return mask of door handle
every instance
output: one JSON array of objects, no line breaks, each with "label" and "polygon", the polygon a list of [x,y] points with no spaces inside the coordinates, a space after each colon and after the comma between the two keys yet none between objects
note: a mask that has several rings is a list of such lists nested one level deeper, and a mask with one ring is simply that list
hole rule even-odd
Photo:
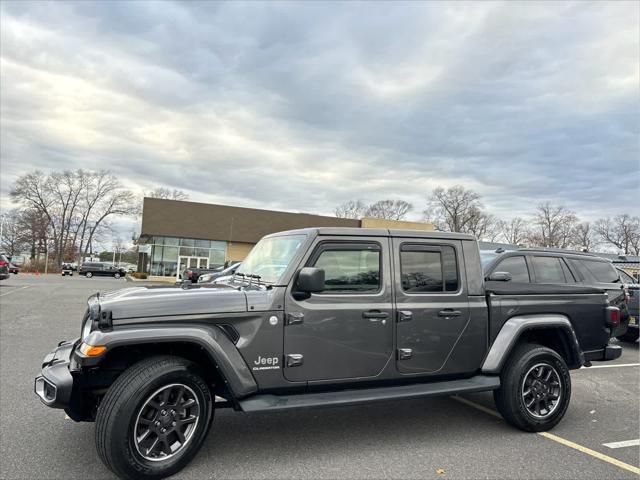
[{"label": "door handle", "polygon": [[438,316],[441,317],[457,317],[462,315],[462,312],[458,310],[449,309],[445,309],[438,312]]},{"label": "door handle", "polygon": [[363,312],[362,317],[366,319],[369,319],[370,322],[379,322],[383,325],[385,325],[388,317],[388,313],[372,310],[374,311]]}]

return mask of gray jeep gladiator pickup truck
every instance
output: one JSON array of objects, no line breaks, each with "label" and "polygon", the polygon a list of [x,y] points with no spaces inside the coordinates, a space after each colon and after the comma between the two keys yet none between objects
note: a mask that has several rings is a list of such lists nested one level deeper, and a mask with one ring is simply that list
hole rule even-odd
[{"label": "gray jeep gladiator pickup truck", "polygon": [[96,450],[106,466],[122,478],[160,478],[176,473],[196,455],[208,432],[215,408],[228,407],[248,412],[342,405],[493,390],[496,406],[507,422],[524,431],[544,431],[556,426],[567,410],[571,393],[570,369],[620,357],[621,347],[607,344],[621,317],[618,309],[609,305],[605,292],[591,287],[512,283],[509,273],[494,276],[502,281],[484,282],[476,239],[465,234],[377,229],[313,228],[272,234],[260,240],[228,283],[130,288],[107,294],[91,296],[80,328],[81,338],[60,343],[43,361],[41,374],[35,378],[35,392],[47,406],[63,409],[75,421],[95,421]]}]

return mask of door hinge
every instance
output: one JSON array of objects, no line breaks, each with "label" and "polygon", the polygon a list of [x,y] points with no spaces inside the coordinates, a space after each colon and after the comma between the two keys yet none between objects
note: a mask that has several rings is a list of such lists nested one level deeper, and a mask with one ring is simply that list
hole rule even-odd
[{"label": "door hinge", "polygon": [[412,320],[412,313],[411,311],[403,310],[397,312],[397,322],[404,322]]},{"label": "door hinge", "polygon": [[301,354],[287,354],[286,356],[285,354],[286,362],[286,366],[289,367],[294,367],[303,365],[303,355]]},{"label": "door hinge", "polygon": [[304,318],[304,314],[300,312],[293,312],[295,313],[291,313],[287,314],[286,319],[286,324],[288,325],[292,325],[299,324],[303,323]]},{"label": "door hinge", "polygon": [[398,350],[398,358],[399,360],[403,360],[410,359],[412,356],[412,349],[406,348],[401,348],[399,349]]}]

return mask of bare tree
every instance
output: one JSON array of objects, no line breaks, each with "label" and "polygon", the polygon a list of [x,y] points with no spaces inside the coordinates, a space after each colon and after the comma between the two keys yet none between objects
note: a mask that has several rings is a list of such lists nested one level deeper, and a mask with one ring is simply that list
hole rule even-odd
[{"label": "bare tree", "polygon": [[640,255],[640,218],[626,214],[622,214],[612,218],[604,218],[597,221],[595,225],[595,230],[603,242],[615,246],[625,254],[629,254]]},{"label": "bare tree", "polygon": [[472,226],[480,223],[479,215],[483,212],[479,194],[460,185],[456,185],[447,189],[440,187],[436,188],[428,201],[428,208],[425,212],[425,217],[434,223],[439,229],[456,232],[470,232],[478,227]]},{"label": "bare tree", "polygon": [[578,223],[578,219],[575,213],[562,206],[555,206],[546,202],[539,205],[535,214],[533,222],[535,227],[531,234],[531,241],[536,244],[543,247],[564,248],[571,246],[572,238],[575,228]]},{"label": "bare tree", "polygon": [[16,255],[25,249],[25,240],[20,223],[20,211],[14,209],[3,215],[2,223],[3,221],[2,235],[0,245],[0,251],[9,255]]},{"label": "bare tree", "polygon": [[599,243],[596,239],[596,235],[592,226],[589,222],[584,222],[577,225],[574,230],[573,235],[573,246],[581,250],[588,252],[592,251]]},{"label": "bare tree", "polygon": [[[100,223],[95,221],[96,217],[100,217],[96,211],[100,209],[101,204],[106,198],[106,197],[119,190],[119,184],[116,178],[106,170],[94,172],[90,172],[87,187],[84,193],[82,212],[77,221],[73,239],[74,245],[79,241],[78,250],[78,257],[77,262],[81,263],[82,256],[88,252],[91,242],[101,227]],[[127,214],[134,214],[138,213],[139,209],[132,203]],[[127,192],[123,192],[129,197],[132,195]]]},{"label": "bare tree", "polygon": [[377,218],[389,220],[402,220],[413,209],[413,205],[411,203],[401,200],[391,200],[387,199],[378,201],[368,206],[364,215],[366,217]]},{"label": "bare tree", "polygon": [[367,210],[367,206],[360,200],[350,200],[337,206],[334,210],[335,216],[338,218],[347,218],[356,219],[364,217]]},{"label": "bare tree", "polygon": [[527,222],[521,217],[514,217],[509,220],[501,220],[496,223],[498,223],[497,227],[503,239],[508,243],[516,245],[520,245],[524,243],[529,236]]},{"label": "bare tree", "polygon": [[30,248],[30,260],[36,260],[40,251],[42,251],[47,242],[49,227],[49,221],[43,213],[33,208],[28,208],[20,211],[18,219],[18,226],[25,243],[25,248]]},{"label": "bare tree", "polygon": [[[127,215],[135,213],[137,209],[131,192],[121,189],[116,178],[107,171],[90,172],[81,169],[74,172],[67,171],[57,172],[46,175],[42,172],[36,171],[26,174],[17,179],[11,191],[11,196],[31,212],[28,221],[34,224],[33,235],[38,234],[37,245],[33,236],[32,252],[39,252],[44,245],[47,249],[51,243],[53,256],[58,265],[62,263],[65,254],[76,251],[81,256],[84,242],[89,245],[96,230],[105,219],[115,215]],[[41,225],[44,219],[46,226]]]},{"label": "bare tree", "polygon": [[480,240],[495,242],[500,235],[500,231],[498,227],[496,218],[488,213],[478,210],[471,215],[469,220],[464,229],[465,232],[473,235]]},{"label": "bare tree", "polygon": [[46,223],[45,231],[51,228],[51,237],[57,240],[58,236],[57,226],[59,222],[54,222],[55,212],[55,196],[50,189],[50,183],[47,176],[43,172],[36,170],[36,171],[23,175],[16,180],[10,193],[12,198],[23,205],[27,209],[37,212],[38,216]]},{"label": "bare tree", "polygon": [[171,189],[159,187],[145,194],[146,198],[147,197],[163,199],[178,200],[184,201],[189,199],[189,195],[183,191],[176,189]]},{"label": "bare tree", "polygon": [[126,215],[135,215],[139,210],[136,204],[134,195],[130,191],[112,190],[96,203],[93,209],[93,215],[87,218],[91,226],[89,230],[87,243],[84,250],[84,256],[88,251],[88,247],[91,243],[99,227],[111,216]]}]

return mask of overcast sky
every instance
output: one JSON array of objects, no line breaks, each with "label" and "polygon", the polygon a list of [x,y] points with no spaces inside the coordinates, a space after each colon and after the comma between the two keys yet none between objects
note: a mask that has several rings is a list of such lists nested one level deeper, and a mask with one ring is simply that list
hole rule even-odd
[{"label": "overcast sky", "polygon": [[37,3],[2,1],[1,8],[1,197],[3,210],[10,207],[8,195],[13,179],[31,169],[110,168],[125,185],[139,191],[161,186],[185,190],[194,201],[331,214],[335,205],[349,199],[399,198],[412,202],[420,213],[431,188],[461,184],[481,192],[485,206],[498,216],[527,215],[542,200],[565,204],[586,220],[626,212],[640,215],[640,9],[638,2],[568,3],[375,3],[307,2],[292,3],[118,2]]}]

